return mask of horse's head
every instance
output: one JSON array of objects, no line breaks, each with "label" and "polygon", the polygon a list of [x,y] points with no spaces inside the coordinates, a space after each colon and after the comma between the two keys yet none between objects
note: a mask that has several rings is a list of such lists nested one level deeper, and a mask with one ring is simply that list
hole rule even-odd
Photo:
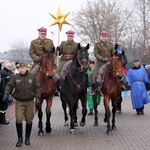
[{"label": "horse's head", "polygon": [[86,47],[81,47],[80,42],[78,45],[77,58],[79,66],[80,64],[81,71],[86,72],[88,68],[89,57],[88,48],[89,50],[89,45],[88,43]]},{"label": "horse's head", "polygon": [[112,65],[113,72],[115,72],[115,74],[117,77],[117,78],[121,79],[123,76],[123,70],[122,72],[123,68],[123,64],[122,57],[121,55],[114,55],[112,58],[111,62],[110,63],[111,67]]},{"label": "horse's head", "polygon": [[40,67],[44,73],[48,78],[52,78],[53,74],[54,62],[54,56],[55,48],[53,47],[54,48],[50,51],[51,50],[46,50],[43,46],[43,52],[42,59]]}]

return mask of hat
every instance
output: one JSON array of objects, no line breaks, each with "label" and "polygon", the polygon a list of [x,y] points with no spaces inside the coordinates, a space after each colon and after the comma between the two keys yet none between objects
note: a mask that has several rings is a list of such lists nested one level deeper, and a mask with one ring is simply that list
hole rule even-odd
[{"label": "hat", "polygon": [[108,36],[108,32],[106,31],[102,31],[101,33],[100,31],[100,36]]},{"label": "hat", "polygon": [[20,67],[28,67],[28,64],[25,62],[20,62]]},{"label": "hat", "polygon": [[10,62],[6,61],[5,63],[4,61],[4,67],[6,67],[10,66],[11,68],[12,64]]},{"label": "hat", "polygon": [[42,27],[37,30],[41,33],[46,33],[47,31],[48,30],[44,27]]},{"label": "hat", "polygon": [[140,61],[137,57],[136,60],[135,58],[133,62],[139,62]]},{"label": "hat", "polygon": [[69,36],[74,36],[75,32],[71,30],[70,30],[65,33]]}]

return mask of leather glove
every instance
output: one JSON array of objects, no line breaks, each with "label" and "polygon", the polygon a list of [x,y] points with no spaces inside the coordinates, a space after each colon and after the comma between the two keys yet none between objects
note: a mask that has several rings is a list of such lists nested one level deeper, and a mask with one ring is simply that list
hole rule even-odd
[{"label": "leather glove", "polygon": [[7,98],[8,94],[4,93],[2,100],[4,102],[8,101],[7,100]]},{"label": "leather glove", "polygon": [[36,63],[40,63],[41,62],[41,58],[38,58],[36,61]]},{"label": "leather glove", "polygon": [[36,98],[35,103],[35,107],[38,108],[40,104],[40,98]]}]

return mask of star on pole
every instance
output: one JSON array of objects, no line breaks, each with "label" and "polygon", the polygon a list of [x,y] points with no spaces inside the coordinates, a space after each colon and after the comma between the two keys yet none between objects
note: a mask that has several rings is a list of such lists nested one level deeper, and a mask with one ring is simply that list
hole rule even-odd
[{"label": "star on pole", "polygon": [[52,26],[58,24],[60,32],[62,29],[63,24],[67,24],[70,25],[70,23],[69,22],[65,20],[67,16],[68,16],[70,12],[66,13],[67,14],[62,14],[60,7],[58,7],[58,9],[57,14],[54,14],[48,13],[55,19],[51,25]]}]

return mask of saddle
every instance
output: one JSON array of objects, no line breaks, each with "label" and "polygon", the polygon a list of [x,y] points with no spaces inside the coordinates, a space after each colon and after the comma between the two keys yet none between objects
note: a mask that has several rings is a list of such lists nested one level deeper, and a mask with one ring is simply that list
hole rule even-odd
[{"label": "saddle", "polygon": [[30,70],[29,71],[35,75],[36,75],[40,68],[40,64],[39,63],[34,65],[30,68]]},{"label": "saddle", "polygon": [[60,75],[63,80],[65,80],[65,78],[69,71],[70,67],[72,63],[72,60],[70,60],[66,63],[64,64],[66,65],[64,65]]}]

